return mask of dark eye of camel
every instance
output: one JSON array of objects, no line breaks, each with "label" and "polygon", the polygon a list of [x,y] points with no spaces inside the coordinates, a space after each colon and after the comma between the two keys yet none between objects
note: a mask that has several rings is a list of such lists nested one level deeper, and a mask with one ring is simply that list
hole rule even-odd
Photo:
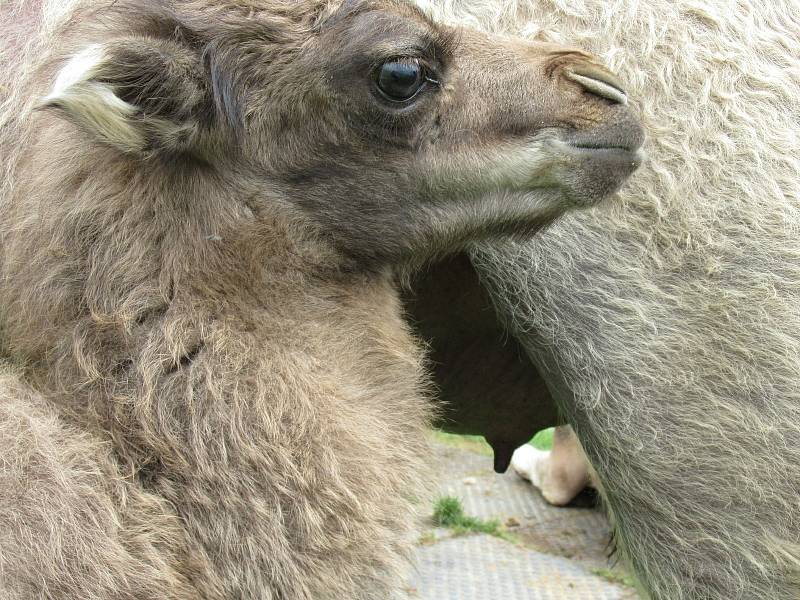
[{"label": "dark eye of camel", "polygon": [[428,79],[424,68],[417,59],[396,59],[385,63],[378,69],[376,82],[378,89],[384,97],[391,101],[398,102],[404,102],[413,98],[422,88]]}]

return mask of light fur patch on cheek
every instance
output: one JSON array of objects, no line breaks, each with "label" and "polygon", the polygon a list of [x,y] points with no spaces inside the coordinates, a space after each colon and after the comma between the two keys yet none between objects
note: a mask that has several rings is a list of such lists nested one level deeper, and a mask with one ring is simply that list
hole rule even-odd
[{"label": "light fur patch on cheek", "polygon": [[500,187],[505,187],[513,189],[525,189],[541,185],[549,181],[549,170],[554,164],[552,152],[548,152],[548,141],[544,140],[527,144],[507,153],[501,152],[490,162],[490,166],[487,170],[487,175],[491,181]]},{"label": "light fur patch on cheek", "polygon": [[430,181],[433,188],[444,192],[479,193],[507,190],[529,190],[547,185],[552,178],[552,171],[556,161],[550,140],[544,139],[521,144],[506,145],[494,148],[486,148],[454,154],[443,160],[437,156],[431,156],[426,166],[430,176]]},{"label": "light fur patch on cheek", "polygon": [[95,44],[88,47],[71,58],[58,74],[51,92],[41,100],[41,105],[59,108],[74,122],[95,136],[125,152],[136,152],[144,146],[144,138],[134,125],[130,117],[136,113],[136,107],[117,97],[110,86],[92,80],[98,73],[106,58],[104,50],[100,45]]},{"label": "light fur patch on cheek", "polygon": [[451,154],[442,159],[441,152],[424,157],[424,170],[430,191],[447,199],[443,202],[433,202],[425,206],[432,222],[441,224],[443,238],[457,241],[485,230],[496,236],[499,227],[506,227],[509,233],[523,229],[530,223],[547,220],[569,208],[571,204],[559,188],[556,171],[563,159],[554,139],[542,135],[542,139],[505,143]]}]

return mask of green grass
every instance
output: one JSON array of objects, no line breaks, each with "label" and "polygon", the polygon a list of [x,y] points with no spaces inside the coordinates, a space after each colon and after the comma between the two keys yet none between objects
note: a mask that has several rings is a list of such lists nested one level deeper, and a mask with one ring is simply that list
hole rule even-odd
[{"label": "green grass", "polygon": [[529,443],[536,448],[543,451],[548,451],[552,449],[553,442],[554,428],[548,428],[537,433]]},{"label": "green grass", "polygon": [[505,530],[497,520],[485,520],[465,515],[462,503],[459,499],[451,496],[442,496],[434,503],[433,520],[435,525],[448,528],[456,535],[466,535],[472,533],[479,533],[491,535],[517,544],[516,538]]},{"label": "green grass", "polygon": [[[482,436],[476,435],[462,435],[447,433],[436,429],[433,433],[434,439],[445,444],[487,456],[492,456],[493,452],[491,446],[486,442]],[[548,428],[537,433],[529,442],[531,445],[540,450],[549,450],[552,448],[554,428]]]},{"label": "green grass", "polygon": [[435,440],[457,448],[470,451],[487,456],[492,456],[493,452],[490,445],[486,442],[482,436],[476,435],[460,435],[442,432],[444,431],[434,430],[433,435]]}]

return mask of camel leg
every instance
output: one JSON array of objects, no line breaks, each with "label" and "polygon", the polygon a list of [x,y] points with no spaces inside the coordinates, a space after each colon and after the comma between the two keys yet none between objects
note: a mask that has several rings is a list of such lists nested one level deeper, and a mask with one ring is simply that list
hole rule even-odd
[{"label": "camel leg", "polygon": [[517,449],[513,456],[511,466],[518,475],[530,481],[540,491],[547,502],[557,506],[566,505],[576,497],[586,486],[591,484],[590,471],[588,461],[578,440],[570,426],[560,426],[555,429],[552,451],[541,451],[527,444]]}]

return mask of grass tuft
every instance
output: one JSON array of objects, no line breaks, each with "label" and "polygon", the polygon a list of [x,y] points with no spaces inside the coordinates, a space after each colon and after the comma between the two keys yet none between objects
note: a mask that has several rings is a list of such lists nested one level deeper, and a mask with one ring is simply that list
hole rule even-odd
[{"label": "grass tuft", "polygon": [[462,503],[459,499],[451,496],[442,496],[434,503],[433,520],[436,525],[450,529],[454,535],[464,535],[472,533],[481,533],[491,535],[517,544],[516,538],[505,530],[497,520],[485,520],[465,515]]}]

